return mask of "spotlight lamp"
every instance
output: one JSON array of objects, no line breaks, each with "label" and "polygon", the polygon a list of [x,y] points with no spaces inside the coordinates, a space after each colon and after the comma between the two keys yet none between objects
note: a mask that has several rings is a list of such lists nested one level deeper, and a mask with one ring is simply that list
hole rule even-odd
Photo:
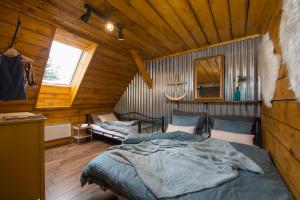
[{"label": "spotlight lamp", "polygon": [[[90,18],[91,14],[93,14],[98,17],[105,21],[109,20],[107,14],[102,14],[104,13],[100,12],[96,9],[90,5],[89,4],[85,4],[84,6],[86,10],[86,13],[85,13],[79,18],[87,24]],[[118,35],[117,36],[118,40],[124,40],[124,37],[123,32],[124,26],[121,24],[116,24],[117,30]],[[106,25],[106,30],[112,32],[114,29],[114,24],[110,22],[107,22]]]},{"label": "spotlight lamp", "polygon": [[86,13],[81,16],[80,19],[86,23],[88,23],[89,19],[91,15],[91,9],[89,8],[88,7]]},{"label": "spotlight lamp", "polygon": [[108,19],[106,15],[100,12],[90,5],[88,4],[84,4],[85,10],[86,8],[86,13],[81,16],[80,19],[86,23],[88,22],[90,17],[92,13],[99,17],[100,18],[104,20],[107,20]]},{"label": "spotlight lamp", "polygon": [[106,25],[106,29],[111,32],[112,31],[114,30],[114,25],[111,23],[109,21]]},{"label": "spotlight lamp", "polygon": [[118,25],[118,40],[120,41],[124,40],[123,29],[124,27],[120,25]]}]

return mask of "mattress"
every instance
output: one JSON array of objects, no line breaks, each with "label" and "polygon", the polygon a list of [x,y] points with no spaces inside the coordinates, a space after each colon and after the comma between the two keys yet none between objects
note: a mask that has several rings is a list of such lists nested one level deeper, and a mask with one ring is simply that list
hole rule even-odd
[{"label": "mattress", "polygon": [[100,126],[95,124],[91,124],[90,126],[92,127],[92,132],[95,134],[103,135],[104,136],[119,140],[121,141],[125,139],[126,135],[122,133],[117,132],[105,129]]},{"label": "mattress", "polygon": [[[225,183],[217,187],[170,198],[162,198],[168,200],[213,200],[217,199],[228,200],[250,200],[254,199],[275,200],[289,200],[293,199],[277,170],[266,151],[256,147],[234,143],[231,143],[234,148],[248,156],[260,166],[265,172],[263,175],[259,175],[246,171],[239,171],[239,176],[235,179]],[[156,198],[146,186],[136,172],[134,167],[117,161],[113,159],[104,152],[95,158],[85,167],[81,176],[81,181],[82,185],[89,183],[94,183],[98,185],[107,187],[114,192],[127,198],[133,200],[155,200]],[[123,143],[137,143],[143,141],[148,141],[154,139],[164,139],[162,138],[178,140],[197,140],[199,136],[192,134],[186,134],[178,132],[164,134],[166,133],[143,134],[139,135],[135,138],[126,139]]]}]

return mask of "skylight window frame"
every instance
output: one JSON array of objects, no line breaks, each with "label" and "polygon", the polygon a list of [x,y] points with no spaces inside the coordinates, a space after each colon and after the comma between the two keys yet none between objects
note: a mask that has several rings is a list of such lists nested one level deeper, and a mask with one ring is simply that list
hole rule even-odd
[{"label": "skylight window frame", "polygon": [[[43,76],[42,85],[49,85],[60,86],[71,87],[74,77],[79,66],[81,62],[81,60],[85,51],[85,49],[83,48],[81,48],[75,45],[73,45],[69,43],[63,42],[64,41],[54,39],[52,42],[52,44],[55,42],[68,46],[81,50],[81,51],[80,55],[76,64],[76,66],[72,73],[70,80],[68,84],[60,83],[44,82],[44,78]],[[52,50],[52,45],[49,53],[49,55],[45,69],[46,72],[46,67],[48,66],[48,62],[50,58],[50,54]],[[45,77],[45,74],[44,75]]]},{"label": "skylight window frame", "polygon": [[[64,30],[60,28],[57,28],[54,36],[53,40],[78,49],[82,50],[81,54],[73,74],[69,85],[53,84],[49,83],[49,84],[42,82],[39,90],[39,94],[35,105],[36,109],[62,108],[70,108],[75,100],[78,91],[87,70],[91,62],[95,52],[97,48],[97,44],[91,41]],[[50,54],[51,49],[48,53]]]}]

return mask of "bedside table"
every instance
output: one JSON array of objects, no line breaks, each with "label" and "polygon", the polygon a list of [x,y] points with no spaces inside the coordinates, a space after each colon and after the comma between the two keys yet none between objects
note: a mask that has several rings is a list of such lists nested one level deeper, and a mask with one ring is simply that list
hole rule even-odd
[{"label": "bedside table", "polygon": [[[92,140],[92,133],[89,134],[88,132],[90,128],[90,126],[83,127],[79,126],[73,126],[74,135],[73,136],[73,141],[74,139],[77,140],[77,143],[80,144],[80,140],[85,139],[91,138],[90,139],[91,142]],[[77,131],[77,135],[76,133]]]}]

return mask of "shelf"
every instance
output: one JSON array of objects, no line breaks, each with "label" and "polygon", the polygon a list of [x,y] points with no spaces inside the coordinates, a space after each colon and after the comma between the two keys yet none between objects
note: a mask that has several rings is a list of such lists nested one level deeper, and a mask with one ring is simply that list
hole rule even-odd
[{"label": "shelf", "polygon": [[178,101],[173,103],[197,103],[202,104],[200,103],[206,104],[210,103],[217,104],[260,104],[261,102],[262,101],[254,100],[250,100],[234,101],[209,101],[193,100],[189,100],[185,101]]},{"label": "shelf", "polygon": [[76,130],[87,130],[91,128],[90,126],[80,127],[82,126],[78,127],[80,126],[73,126],[73,129]]},{"label": "shelf", "polygon": [[80,140],[86,138],[90,138],[91,136],[91,134],[82,134],[78,135],[72,137],[78,140]]},{"label": "shelf", "polygon": [[243,100],[241,101],[230,101],[218,102],[221,103],[257,103],[257,104],[261,103],[261,101],[253,100]]}]

